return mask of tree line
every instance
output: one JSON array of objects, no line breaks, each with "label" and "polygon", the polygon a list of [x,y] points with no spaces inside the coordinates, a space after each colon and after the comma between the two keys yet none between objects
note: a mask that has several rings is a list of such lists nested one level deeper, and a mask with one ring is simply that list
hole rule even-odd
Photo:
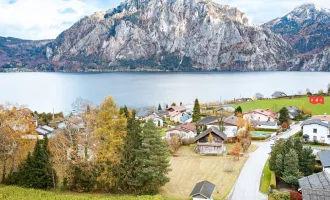
[{"label": "tree line", "polygon": [[[135,117],[135,111],[128,110],[126,106],[118,109],[114,101],[111,97],[107,97],[103,103],[98,107],[93,107],[85,101],[79,101],[78,104],[79,111],[65,120],[65,127],[57,131],[54,137],[34,141],[34,151],[31,147],[25,149],[26,153],[23,159],[19,159],[17,166],[3,173],[3,182],[7,184],[31,188],[46,189],[52,189],[56,188],[81,192],[100,191],[118,193],[151,194],[157,193],[159,188],[170,180],[166,175],[169,171],[169,156],[168,149],[165,142],[161,139],[161,135],[152,120],[143,125]],[[15,140],[21,140],[23,135],[28,133],[22,133]],[[0,151],[2,157],[9,152]],[[0,122],[0,131],[3,125]],[[9,146],[13,143],[8,142]],[[9,131],[3,134],[9,134]],[[11,156],[16,157],[13,153]]]}]

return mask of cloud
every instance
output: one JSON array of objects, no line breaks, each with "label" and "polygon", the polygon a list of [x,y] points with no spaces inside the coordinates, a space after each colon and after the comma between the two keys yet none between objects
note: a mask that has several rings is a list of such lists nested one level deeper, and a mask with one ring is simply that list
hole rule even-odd
[{"label": "cloud", "polygon": [[71,8],[66,8],[64,9],[59,11],[59,13],[64,14],[73,14],[77,12],[73,9]]},{"label": "cloud", "polygon": [[[87,16],[95,12],[109,9],[118,6],[122,0],[0,0],[0,36],[11,36],[26,39],[46,39],[55,38],[63,31],[67,29],[82,17]],[[293,0],[212,0],[218,3],[225,4],[238,8],[245,13],[252,23],[261,24],[269,21],[275,18],[284,16],[297,6],[306,3],[314,3],[330,9],[330,0],[311,0],[309,1]]]}]

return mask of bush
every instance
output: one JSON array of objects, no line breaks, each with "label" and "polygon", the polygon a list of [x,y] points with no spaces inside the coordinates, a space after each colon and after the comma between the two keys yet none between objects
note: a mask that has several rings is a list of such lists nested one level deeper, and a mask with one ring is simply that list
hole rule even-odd
[{"label": "bush", "polygon": [[188,139],[182,139],[182,145],[187,146],[188,146],[194,143],[194,138],[190,138]]},{"label": "bush", "polygon": [[275,200],[290,200],[290,193],[288,192],[280,192],[276,190],[274,190],[272,196]]},{"label": "bush", "polygon": [[302,194],[300,194],[300,193],[296,191],[290,190],[289,192],[290,196],[290,200],[302,200]]},{"label": "bush", "polygon": [[278,131],[278,129],[271,129],[259,128],[255,128],[256,131],[271,132],[273,132],[274,133]]},{"label": "bush", "polygon": [[319,145],[319,142],[316,140],[315,140],[310,144],[315,145]]},{"label": "bush", "polygon": [[300,131],[296,133],[292,136],[295,137],[302,137],[303,135],[303,133],[304,132]]},{"label": "bush", "polygon": [[274,171],[271,171],[271,176],[270,185],[271,189],[276,189],[276,176]]},{"label": "bush", "polygon": [[255,140],[265,140],[271,137],[271,135],[267,135],[266,137],[258,136],[254,136],[250,139]]}]

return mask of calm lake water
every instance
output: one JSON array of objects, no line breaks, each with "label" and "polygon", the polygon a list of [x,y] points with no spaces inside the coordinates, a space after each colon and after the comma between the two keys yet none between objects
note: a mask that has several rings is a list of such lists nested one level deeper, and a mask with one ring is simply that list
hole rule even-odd
[{"label": "calm lake water", "polygon": [[328,83],[330,83],[330,72],[253,72],[235,73],[230,72],[226,73],[106,73],[96,74],[74,73],[0,73],[0,105],[8,101],[14,103],[28,105],[32,110],[45,111],[67,111],[71,110],[71,105],[77,97],[81,97],[89,100],[98,105],[107,96],[112,94],[119,106],[125,104],[131,107],[143,107],[175,102],[182,102],[186,104],[192,103],[196,97],[202,102],[223,100],[244,97],[252,97],[256,92],[260,92],[266,97],[270,97],[273,92],[278,90],[290,94],[300,91],[304,92],[308,88],[315,92],[321,89],[325,90]]}]

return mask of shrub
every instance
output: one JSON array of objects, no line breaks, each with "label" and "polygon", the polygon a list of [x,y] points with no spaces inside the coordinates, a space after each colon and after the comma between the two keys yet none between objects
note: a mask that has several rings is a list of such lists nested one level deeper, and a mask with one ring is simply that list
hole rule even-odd
[{"label": "shrub", "polygon": [[289,192],[290,196],[290,200],[302,200],[302,194],[300,194],[300,193],[296,191],[290,190]]},{"label": "shrub", "polygon": [[278,131],[278,129],[271,129],[259,128],[255,128],[256,131],[271,132],[273,132],[274,133]]},{"label": "shrub", "polygon": [[274,189],[276,188],[276,176],[274,171],[271,171],[271,175],[270,186],[273,190]]},{"label": "shrub", "polygon": [[275,200],[290,200],[290,193],[288,192],[280,192],[276,190],[273,190],[273,194],[272,195]]},{"label": "shrub", "polygon": [[253,135],[252,140],[265,140],[271,137],[271,135],[268,135],[264,137],[260,136],[254,136]]},{"label": "shrub", "polygon": [[319,142],[316,140],[315,139],[312,143],[312,145],[319,145]]},{"label": "shrub", "polygon": [[194,143],[194,138],[190,138],[188,139],[182,139],[182,145],[187,146],[188,146]]}]

